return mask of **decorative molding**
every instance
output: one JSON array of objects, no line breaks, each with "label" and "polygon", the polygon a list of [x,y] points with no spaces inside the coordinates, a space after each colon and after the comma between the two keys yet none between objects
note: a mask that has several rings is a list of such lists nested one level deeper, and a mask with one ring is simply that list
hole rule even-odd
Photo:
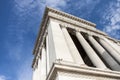
[{"label": "decorative molding", "polygon": [[[46,80],[52,80],[50,79],[55,77],[55,75],[58,75],[55,73],[59,73],[61,72],[62,74],[63,75],[65,76],[68,75],[73,77],[75,74],[75,77],[78,73],[79,78],[85,76],[83,77],[88,77],[89,75],[90,79],[95,79],[99,80],[97,79],[104,80],[102,79],[109,80],[119,80],[120,78],[120,72],[108,70],[104,70],[96,68],[82,66],[78,66],[73,64],[70,64],[62,63],[62,60],[60,64],[58,63],[54,63],[48,75]],[[60,76],[61,74],[59,74]],[[83,76],[80,76],[81,75]]]},{"label": "decorative molding", "polygon": [[37,38],[36,43],[34,47],[33,53],[34,57],[32,67],[35,65],[36,65],[37,60],[37,56],[41,55],[37,53],[39,52],[37,51],[41,50],[42,47],[46,36],[47,34],[47,29],[49,22],[49,20],[55,20],[59,22],[61,26],[68,27],[73,29],[77,31],[82,31],[92,35],[95,35],[99,37],[105,37],[114,41],[114,42],[118,42],[120,45],[120,41],[118,41],[109,37],[108,35],[101,31],[96,29],[95,26],[97,25],[93,23],[80,18],[74,16],[67,13],[65,13],[61,11],[57,10],[47,7],[46,7],[43,18],[41,23],[39,32]]},{"label": "decorative molding", "polygon": [[61,16],[64,18],[65,17],[70,19],[68,20],[73,20],[87,25],[93,27],[95,27],[97,25],[93,23],[80,18],[74,16],[64,12],[57,10],[56,10],[52,8],[46,7],[45,12],[44,10],[44,15],[42,19],[41,26],[40,24],[40,29],[38,35],[35,45],[33,52],[33,54],[37,54],[36,53],[38,50],[39,45],[38,45],[41,41],[40,40],[42,36],[44,33],[43,31],[46,29],[47,23],[49,19],[50,15],[48,14],[51,12]]},{"label": "decorative molding", "polygon": [[93,23],[83,19],[77,17],[72,15],[58,10],[48,7],[46,7],[46,11],[48,12],[49,11],[62,16],[65,17],[66,17],[73,20],[83,23],[87,25],[89,25],[95,27],[97,25]]}]

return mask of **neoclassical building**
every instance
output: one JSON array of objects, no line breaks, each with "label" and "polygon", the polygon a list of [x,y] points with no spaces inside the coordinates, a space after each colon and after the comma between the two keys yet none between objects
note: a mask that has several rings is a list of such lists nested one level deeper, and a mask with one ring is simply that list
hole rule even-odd
[{"label": "neoclassical building", "polygon": [[34,57],[32,66],[33,70],[33,80],[120,80],[120,41],[114,39],[110,37],[105,33],[97,29],[96,28],[96,24],[74,16],[63,12],[61,11],[46,7],[44,14],[43,19],[41,23],[39,32],[34,49],[33,53]]}]

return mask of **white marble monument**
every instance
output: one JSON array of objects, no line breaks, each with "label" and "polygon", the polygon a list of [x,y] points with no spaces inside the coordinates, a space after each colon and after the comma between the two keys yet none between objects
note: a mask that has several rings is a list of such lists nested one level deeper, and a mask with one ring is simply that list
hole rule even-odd
[{"label": "white marble monument", "polygon": [[34,57],[32,66],[33,70],[33,79],[31,80],[120,80],[120,41],[114,39],[110,37],[105,33],[97,29],[95,24],[91,22],[85,20],[66,13],[47,7],[46,7],[42,22],[41,23],[40,30],[38,35],[33,53]]}]

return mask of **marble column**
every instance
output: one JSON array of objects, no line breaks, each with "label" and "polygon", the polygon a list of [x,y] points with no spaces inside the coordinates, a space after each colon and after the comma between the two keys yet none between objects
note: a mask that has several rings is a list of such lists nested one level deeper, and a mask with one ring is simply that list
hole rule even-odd
[{"label": "marble column", "polygon": [[112,55],[110,56],[113,56],[120,65],[120,54],[115,51],[105,40],[101,39],[98,40],[103,47]]},{"label": "marble column", "polygon": [[36,67],[33,71],[33,73],[32,80],[38,80],[37,69]]},{"label": "marble column", "polygon": [[118,71],[120,71],[120,66],[109,54],[96,40],[91,36],[89,34],[88,39],[92,45],[98,52],[98,53],[104,60],[109,66],[111,69]]},{"label": "marble column", "polygon": [[41,60],[39,58],[38,63],[38,64],[33,71],[33,79],[31,80],[40,80],[41,78]]},{"label": "marble column", "polygon": [[46,64],[47,68],[47,73],[48,75],[50,68],[50,66],[49,61],[50,63],[49,58],[49,47],[48,38],[48,34],[46,37],[46,59],[47,63],[46,61],[47,65]]},{"label": "marble column", "polygon": [[[35,64],[34,63],[35,67],[34,65],[33,75],[33,79],[31,80],[40,80],[41,78],[41,58],[37,56],[36,59],[37,60]],[[42,52],[39,50],[38,53],[39,54]]]},{"label": "marble column", "polygon": [[82,58],[75,45],[73,41],[66,28],[64,27],[62,27],[62,29],[64,36],[66,40],[66,42],[68,46],[73,58],[75,62],[76,63],[81,65],[85,65],[85,64]]},{"label": "marble column", "polygon": [[42,66],[41,62],[41,58],[39,58],[38,61],[37,74],[36,75],[37,79],[34,80],[40,80],[41,78],[41,68],[42,68],[41,64]]},{"label": "marble column", "polygon": [[44,45],[42,48],[42,52],[41,63],[41,74],[40,72],[41,76],[41,80],[45,80],[46,78],[46,72],[47,74],[46,68],[47,70],[46,65],[46,53]]},{"label": "marble column", "polygon": [[117,44],[117,42],[115,45],[115,43],[111,41],[106,38],[103,39],[112,47],[120,54],[120,48]]},{"label": "marble column", "polygon": [[84,38],[81,34],[82,33],[76,32],[76,37],[77,37],[79,41],[86,53],[89,57],[92,62],[96,67],[104,69],[108,69],[107,68],[106,66],[98,56],[94,50],[93,50],[89,44]]}]

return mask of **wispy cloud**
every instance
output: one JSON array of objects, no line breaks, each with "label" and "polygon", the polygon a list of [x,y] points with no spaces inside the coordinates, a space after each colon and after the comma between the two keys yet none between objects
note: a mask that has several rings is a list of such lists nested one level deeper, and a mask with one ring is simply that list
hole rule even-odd
[{"label": "wispy cloud", "polygon": [[[41,6],[49,6],[57,9],[62,10],[71,14],[76,15],[80,17],[84,17],[88,16],[86,17],[91,16],[88,14],[92,14],[91,13],[99,2],[101,1],[99,0],[38,0],[38,3],[42,5],[39,6],[44,9],[45,8]],[[76,13],[77,11],[77,15]]]},{"label": "wispy cloud", "polygon": [[107,10],[103,13],[103,21],[102,21],[105,27],[103,28],[103,32],[104,31],[110,35],[111,36],[115,38],[120,39],[120,1],[118,0],[116,1],[114,1],[110,2],[109,6],[106,7],[109,7],[105,9]]},{"label": "wispy cloud", "polygon": [[67,2],[68,1],[70,0],[39,0],[37,1],[41,4],[45,4],[43,5],[48,6],[55,8],[65,7]]},{"label": "wispy cloud", "polygon": [[[64,11],[74,15],[82,18],[86,18],[86,19],[90,17],[92,12],[95,8],[96,6],[100,1],[101,0],[70,0],[68,1],[67,1],[65,9],[63,8]],[[77,11],[77,15],[76,13]]]},{"label": "wispy cloud", "polygon": [[6,76],[2,75],[0,75],[0,80],[7,80]]},{"label": "wispy cloud", "polygon": [[31,59],[29,59],[24,62],[23,63],[17,72],[17,80],[32,80],[32,75],[31,62],[32,62]]},{"label": "wispy cloud", "polygon": [[[19,60],[21,59],[23,54],[22,54],[24,46],[26,46],[26,42],[26,40],[30,40],[35,39],[31,37],[38,35],[37,34],[38,30],[44,9],[46,5],[56,8],[58,8],[58,10],[61,6],[65,6],[66,5],[66,1],[64,0],[60,1],[62,0],[42,0],[44,1],[40,0],[14,0],[13,2],[13,6],[10,14],[11,14],[8,21],[9,23],[7,24],[9,24],[7,28],[7,32],[8,32],[6,39],[6,49],[8,52],[8,56],[9,54],[10,58],[15,60]],[[29,41],[27,41],[27,42],[31,42]],[[33,41],[32,43],[34,43]]]},{"label": "wispy cloud", "polygon": [[[9,18],[9,24],[7,28],[7,32],[8,32],[6,39],[6,50],[8,50],[8,55],[9,55],[11,59],[18,60],[20,60],[21,59],[23,54],[22,55],[23,50],[22,52],[23,48],[26,46],[25,42],[26,44],[26,40],[27,40],[32,37],[30,36],[32,35],[36,35],[37,27],[40,25],[38,24],[40,19],[36,18],[36,17],[40,16],[38,10],[36,10],[37,8],[36,9],[37,5],[31,0],[16,0],[13,2],[14,4],[12,8],[11,14]],[[30,32],[31,35],[29,35]],[[34,21],[36,22],[33,22]]]},{"label": "wispy cloud", "polygon": [[[27,45],[29,44],[33,44],[35,40],[35,35],[36,37],[39,27],[40,23],[44,10],[45,6],[48,6],[62,10],[74,15],[76,15],[80,17],[84,17],[89,15],[93,11],[95,7],[99,2],[101,0],[14,0],[12,10],[10,14],[11,14],[9,20],[9,24],[7,28],[8,32],[8,34],[6,38],[6,48],[7,48],[10,59],[12,59],[19,60],[19,61],[21,65],[19,68],[19,70],[17,72],[17,80],[31,80],[32,73],[31,68],[31,63],[32,61],[28,57],[31,57],[32,52],[30,52],[32,48],[31,45]],[[4,77],[0,79],[3,80],[7,80]],[[78,14],[75,13],[77,12]],[[27,57],[26,56],[27,53]],[[28,56],[29,55],[31,56]],[[23,57],[24,56],[26,57]]]}]

